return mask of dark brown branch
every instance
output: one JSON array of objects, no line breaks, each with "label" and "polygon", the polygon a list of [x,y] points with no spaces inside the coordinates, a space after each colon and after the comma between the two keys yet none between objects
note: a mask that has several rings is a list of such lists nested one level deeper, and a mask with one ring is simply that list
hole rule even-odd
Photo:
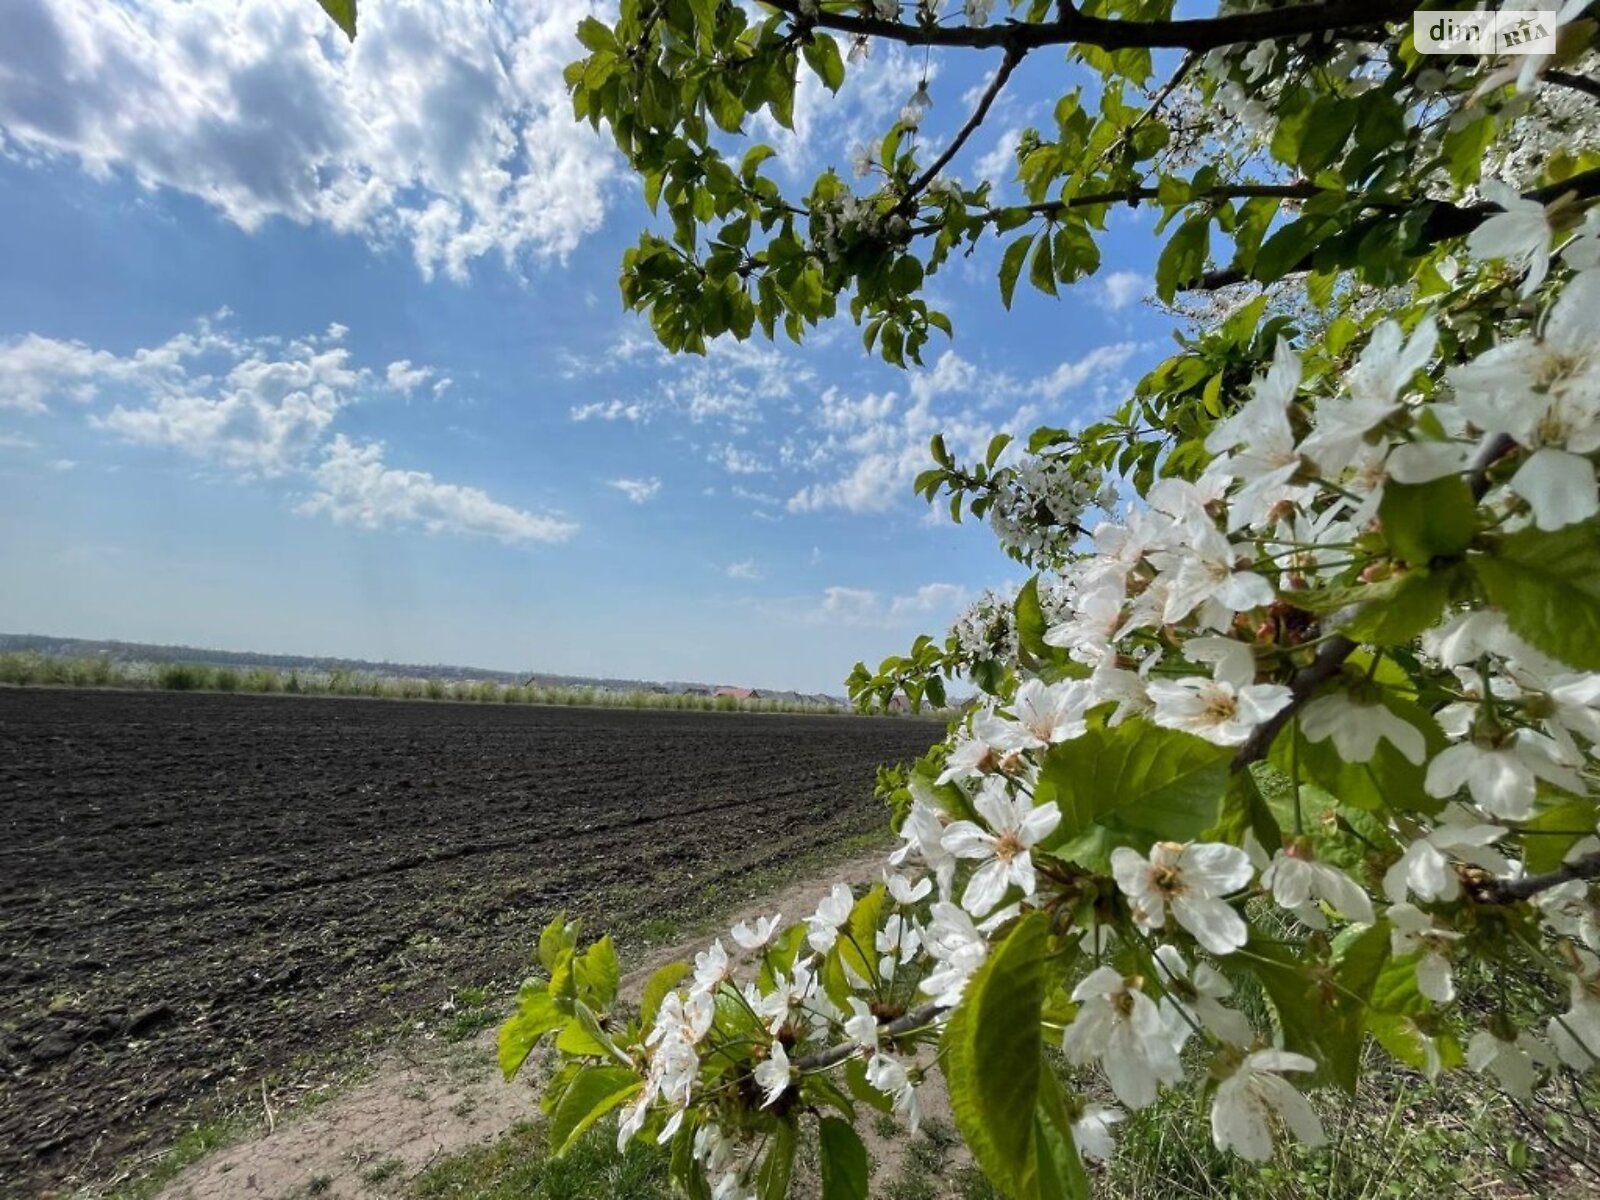
[{"label": "dark brown branch", "polygon": [[916,46],[960,48],[999,48],[1024,52],[1046,46],[1080,44],[1111,50],[1138,48],[1170,48],[1204,51],[1219,47],[1320,34],[1371,35],[1389,22],[1406,18],[1419,6],[1417,0],[1339,0],[1197,19],[1145,21],[1117,20],[1083,14],[1069,3],[1062,3],[1058,19],[1039,23],[1010,21],[988,26],[911,24],[824,10],[807,14],[800,0],[762,0],[768,6],[808,25],[858,37],[880,38]]},{"label": "dark brown branch", "polygon": [[[1341,635],[1335,635],[1321,647],[1312,663],[1299,671],[1290,682],[1291,700],[1274,715],[1257,726],[1233,758],[1230,770],[1237,772],[1266,757],[1278,733],[1324,683],[1338,674],[1344,663],[1357,647],[1357,643]],[[1481,500],[1490,486],[1488,470],[1516,444],[1509,436],[1502,434],[1493,439],[1483,450],[1469,474],[1468,481],[1475,500]]]},{"label": "dark brown branch", "polygon": [[[860,1043],[846,1042],[796,1060],[794,1066],[802,1072],[822,1070],[836,1065],[862,1052],[864,1048]],[[937,1004],[927,1004],[881,1027],[880,1033],[892,1038],[927,1025],[947,1011],[947,1007]]]},{"label": "dark brown branch", "polygon": [[1546,70],[1542,77],[1545,81],[1582,93],[1600,101],[1600,80],[1560,70]]},{"label": "dark brown branch", "polygon": [[990,109],[1024,56],[1024,51],[1008,49],[996,73],[967,122],[958,132],[944,151],[929,167],[910,184],[901,202],[903,207],[912,205],[917,197],[939,174],[950,162],[982,124]]},{"label": "dark brown branch", "polygon": [[[1431,204],[1431,209],[1418,234],[1418,244],[1429,245],[1469,233],[1489,218],[1502,211],[1498,205],[1487,202],[1470,206],[1461,206],[1445,201],[1424,201],[1418,204]],[[1600,196],[1600,168],[1592,168],[1565,180],[1523,193],[1525,198],[1546,205],[1569,194],[1582,201]],[[1210,291],[1250,281],[1252,276],[1240,268],[1231,267],[1207,273],[1184,290]],[[1300,260],[1286,275],[1305,272],[1313,267],[1314,251]],[[1371,229],[1379,218],[1374,217],[1357,224],[1351,234],[1358,237]]]},{"label": "dark brown branch", "polygon": [[1506,880],[1488,880],[1473,891],[1473,898],[1483,904],[1507,904],[1529,899],[1564,883],[1576,880],[1586,881],[1600,879],[1600,851],[1596,851],[1547,873]]}]

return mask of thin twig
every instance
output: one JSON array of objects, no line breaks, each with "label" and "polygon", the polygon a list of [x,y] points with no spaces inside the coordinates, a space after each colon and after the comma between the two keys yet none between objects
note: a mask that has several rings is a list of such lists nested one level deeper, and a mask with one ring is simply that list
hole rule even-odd
[{"label": "thin twig", "polygon": [[997,71],[965,125],[961,128],[941,155],[920,175],[910,184],[901,202],[902,207],[911,204],[924,188],[928,186],[949,163],[981,125],[992,105],[1027,51],[1008,48]]}]

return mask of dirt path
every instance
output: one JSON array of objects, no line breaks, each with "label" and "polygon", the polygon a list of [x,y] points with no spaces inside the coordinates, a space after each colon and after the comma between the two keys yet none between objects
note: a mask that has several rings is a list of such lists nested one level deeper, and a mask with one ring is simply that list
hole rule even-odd
[{"label": "dirt path", "polygon": [[[331,1200],[373,1200],[404,1195],[410,1180],[438,1159],[498,1137],[537,1112],[537,1094],[527,1082],[505,1083],[495,1066],[493,1029],[452,1048],[426,1044],[390,1054],[371,1076],[314,1110],[221,1150],[189,1167],[159,1195],[159,1200],[291,1200],[313,1194]],[[882,862],[881,852],[842,864],[826,878],[790,886],[729,916],[727,925],[747,916],[780,912],[791,920],[812,911],[836,880],[858,885],[877,878]],[[664,962],[691,957],[708,939],[704,935],[653,952],[622,981],[624,994],[634,999],[651,973]],[[876,1146],[880,1175],[894,1172],[898,1158],[898,1142]]]}]

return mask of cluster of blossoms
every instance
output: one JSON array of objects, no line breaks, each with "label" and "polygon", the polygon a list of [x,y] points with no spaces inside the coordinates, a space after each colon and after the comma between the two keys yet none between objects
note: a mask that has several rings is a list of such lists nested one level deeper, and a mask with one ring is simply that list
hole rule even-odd
[{"label": "cluster of blossoms", "polygon": [[1001,473],[992,494],[988,520],[1002,546],[1023,561],[1046,567],[1066,560],[1087,522],[1085,517],[1093,508],[1110,509],[1116,502],[1116,488],[1097,473],[1084,473],[1059,455],[1026,456],[1014,466]]},{"label": "cluster of blossoms", "polygon": [[817,198],[812,201],[810,220],[812,248],[826,263],[840,261],[853,247],[863,243],[878,244],[903,241],[909,230],[909,223],[903,214],[885,211],[877,197],[844,193],[828,198]]},{"label": "cluster of blossoms", "polygon": [[[767,1118],[831,1095],[812,1080],[834,1067],[914,1127],[935,1043],[1009,936],[1033,917],[1048,917],[1064,998],[1045,1025],[1073,1069],[1097,1070],[1116,1106],[1070,1097],[1073,1141],[1091,1159],[1111,1153],[1114,1125],[1184,1080],[1212,1078],[1211,1128],[1217,1147],[1262,1160],[1285,1135],[1317,1145],[1323,1126],[1300,1086],[1326,1064],[1231,1004],[1239,965],[1259,958],[1265,928],[1364,938],[1412,980],[1418,1004],[1443,1009],[1457,997],[1452,964],[1480,934],[1472,904],[1525,903],[1561,954],[1568,1005],[1537,1028],[1517,1028],[1505,1014],[1467,1033],[1466,1064],[1523,1095],[1548,1071],[1600,1066],[1600,892],[1587,869],[1546,885],[1530,876],[1517,834],[1556,804],[1588,805],[1600,727],[1600,678],[1521,636],[1505,611],[1436,594],[1437,615],[1393,650],[1371,615],[1439,563],[1407,559],[1405,512],[1389,496],[1454,477],[1471,513],[1457,516],[1502,538],[1567,531],[1599,515],[1600,281],[1592,222],[1556,248],[1549,225],[1510,204],[1474,236],[1471,252],[1534,276],[1565,260],[1567,279],[1530,329],[1440,373],[1435,323],[1380,323],[1342,376],[1318,380],[1285,341],[1237,408],[1205,437],[1209,463],[1194,479],[1160,478],[1134,507],[1093,527],[1091,552],[1071,558],[1054,539],[1101,495],[1101,480],[1078,482],[1049,459],[1023,464],[1002,527],[1063,562],[1036,591],[1045,622],[1038,673],[1017,669],[910,778],[910,801],[881,885],[860,896],[838,885],[810,916],[785,928],[777,916],[732,929],[738,962],[719,940],[697,958],[687,986],[667,993],[638,1043],[619,1052],[644,1081],[624,1107],[619,1137],[686,1138],[717,1198],[753,1197]],[[1140,812],[1100,811],[1094,754],[1158,743],[1219,767],[1263,736],[1289,751],[1252,757],[1291,791],[1277,806],[1294,831],[1264,845],[1254,819],[1224,837],[1140,835]],[[1380,794],[1367,808],[1360,854],[1340,853],[1336,823],[1303,820],[1301,764],[1331,751],[1342,765],[1417,772],[1417,795]],[[989,594],[956,624],[959,659],[1017,662],[1019,633],[1011,601]],[[1445,1021],[1404,1019],[1425,1069],[1445,1067]],[[1305,689],[1301,673],[1332,646],[1348,660]],[[1567,861],[1587,864],[1600,842],[1580,829],[1570,836]],[[1443,513],[1415,517],[1424,533]]]},{"label": "cluster of blossoms", "polygon": [[956,618],[949,632],[949,639],[953,646],[953,661],[965,670],[971,670],[976,664],[988,661],[1010,662],[1017,656],[1018,643],[1013,601],[989,589],[983,593]]}]

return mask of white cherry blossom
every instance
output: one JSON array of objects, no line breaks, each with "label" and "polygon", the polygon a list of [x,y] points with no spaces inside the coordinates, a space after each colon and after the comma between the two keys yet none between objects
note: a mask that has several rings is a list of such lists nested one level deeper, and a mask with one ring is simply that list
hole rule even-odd
[{"label": "white cherry blossom", "polygon": [[1503,855],[1489,847],[1507,832],[1502,826],[1482,822],[1460,806],[1450,806],[1432,830],[1409,844],[1399,860],[1387,871],[1383,883],[1384,893],[1392,903],[1401,903],[1411,894],[1426,902],[1455,900],[1460,894],[1460,879],[1450,860],[1454,858],[1500,876],[1510,873],[1511,865]]},{"label": "white cherry blossom", "polygon": [[1222,897],[1244,888],[1254,872],[1244,850],[1219,843],[1184,844],[1160,841],[1152,847],[1149,859],[1128,847],[1118,847],[1111,855],[1111,869],[1120,890],[1128,897],[1136,925],[1147,931],[1164,927],[1168,908],[1180,925],[1191,933],[1204,949],[1221,956],[1243,947],[1249,937],[1244,919]]},{"label": "white cherry blossom", "polygon": [[1314,903],[1320,901],[1349,921],[1365,924],[1374,921],[1374,911],[1368,893],[1341,869],[1315,860],[1308,846],[1280,850],[1260,877],[1262,885],[1270,890],[1277,903],[1301,916],[1313,918],[1306,922],[1316,928],[1326,927]]},{"label": "white cherry blossom", "polygon": [[1514,1040],[1504,1040],[1489,1030],[1480,1030],[1472,1036],[1466,1049],[1467,1066],[1474,1071],[1492,1075],[1507,1092],[1521,1099],[1529,1098],[1538,1077],[1538,1066],[1552,1066],[1554,1059],[1548,1047],[1528,1031],[1521,1031]]},{"label": "white cherry blossom", "polygon": [[1380,702],[1360,703],[1343,691],[1316,697],[1299,712],[1300,730],[1309,741],[1319,741],[1331,738],[1338,753],[1345,761],[1363,763],[1372,760],[1380,741],[1389,741],[1406,759],[1419,766],[1426,756],[1426,741],[1421,731]]},{"label": "white cherry blossom", "polygon": [[786,1052],[781,1042],[774,1041],[770,1046],[768,1057],[757,1065],[753,1072],[755,1082],[765,1095],[761,1108],[769,1107],[777,1101],[788,1088],[792,1079],[792,1069]]},{"label": "white cherry blossom", "polygon": [[1261,1050],[1248,1055],[1236,1070],[1218,1085],[1211,1112],[1211,1125],[1214,1143],[1220,1151],[1232,1150],[1250,1161],[1265,1161],[1273,1155],[1273,1128],[1279,1124],[1306,1146],[1317,1147],[1327,1140],[1319,1119],[1306,1098],[1282,1076],[1283,1072],[1307,1072],[1316,1070],[1315,1061],[1303,1055],[1280,1050]]},{"label": "white cherry blossom", "polygon": [[1450,958],[1451,946],[1463,936],[1455,931],[1436,928],[1433,919],[1412,904],[1400,903],[1391,906],[1387,915],[1391,925],[1391,952],[1397,957],[1420,953],[1416,968],[1416,976],[1419,992],[1438,1003],[1446,1003],[1452,1000],[1455,994]]},{"label": "white cherry blossom", "polygon": [[1020,730],[1014,743],[1030,749],[1040,749],[1082,735],[1087,728],[1085,714],[1091,698],[1088,687],[1082,681],[1067,681],[1047,685],[1036,677],[1025,680],[1019,687],[1011,706]]},{"label": "white cherry blossom", "polygon": [[1577,1071],[1589,1072],[1600,1066],[1600,983],[1600,979],[1585,980],[1574,975],[1570,981],[1570,1006],[1568,1010],[1551,1018],[1547,1027],[1547,1038],[1562,1062]]},{"label": "white cherry blossom", "polygon": [[1253,667],[1241,671],[1234,662],[1219,660],[1212,679],[1194,676],[1152,681],[1146,690],[1153,707],[1151,718],[1157,725],[1195,734],[1218,745],[1240,745],[1246,741],[1257,725],[1268,719],[1289,703],[1293,693],[1282,685],[1253,683]]},{"label": "white cherry blossom", "polygon": [[1423,787],[1429,796],[1449,799],[1465,786],[1478,806],[1497,818],[1523,821],[1532,815],[1538,778],[1580,795],[1587,789],[1556,742],[1544,735],[1528,729],[1518,729],[1503,737],[1496,745],[1482,745],[1473,739],[1446,748],[1429,763]]},{"label": "white cherry blossom", "polygon": [[1064,1031],[1062,1049],[1069,1061],[1079,1066],[1098,1060],[1118,1101],[1134,1111],[1154,1102],[1161,1086],[1179,1082],[1184,1076],[1171,1029],[1156,1003],[1111,967],[1101,967],[1090,973],[1075,987],[1071,998],[1080,1005],[1077,1015]]},{"label": "white cherry blossom", "polygon": [[776,914],[771,917],[758,917],[753,920],[742,920],[732,928],[731,933],[734,940],[744,950],[751,952],[761,949],[768,945],[781,927],[782,915]]},{"label": "white cherry blossom", "polygon": [[1499,206],[1502,211],[1482,222],[1467,237],[1467,251],[1472,258],[1482,260],[1505,259],[1527,271],[1519,294],[1525,298],[1534,292],[1547,274],[1551,255],[1552,232],[1543,204],[1527,199],[1506,183],[1493,179],[1482,182],[1480,189],[1485,198]]},{"label": "white cherry blossom", "polygon": [[1113,1107],[1092,1103],[1088,1103],[1072,1126],[1073,1140],[1079,1151],[1088,1159],[1099,1162],[1109,1162],[1114,1155],[1115,1149],[1114,1126],[1126,1119],[1126,1114]]},{"label": "white cherry blossom", "polygon": [[[1188,1017],[1226,1042],[1243,1047],[1254,1041],[1254,1032],[1244,1014],[1223,1004],[1223,1000],[1232,995],[1232,984],[1215,968],[1204,962],[1197,962],[1192,971],[1176,947],[1163,943],[1154,954],[1164,973],[1161,983],[1167,994],[1167,1001],[1181,1008]],[[1186,1023],[1171,1026],[1181,1032],[1188,1027]]]},{"label": "white cherry blossom", "polygon": [[855,903],[853,894],[847,884],[835,884],[821,903],[813,916],[806,918],[808,943],[816,953],[825,954],[832,949],[837,940],[839,929],[848,922]]},{"label": "white cherry blossom", "polygon": [[955,857],[979,862],[962,895],[962,906],[975,916],[984,917],[1001,903],[1009,887],[1016,885],[1026,897],[1034,894],[1036,884],[1030,848],[1049,836],[1060,822],[1061,812],[1054,801],[1035,806],[1025,797],[1009,796],[1003,780],[990,779],[980,791],[973,804],[985,825],[966,820],[952,823],[944,832],[943,845]]}]

